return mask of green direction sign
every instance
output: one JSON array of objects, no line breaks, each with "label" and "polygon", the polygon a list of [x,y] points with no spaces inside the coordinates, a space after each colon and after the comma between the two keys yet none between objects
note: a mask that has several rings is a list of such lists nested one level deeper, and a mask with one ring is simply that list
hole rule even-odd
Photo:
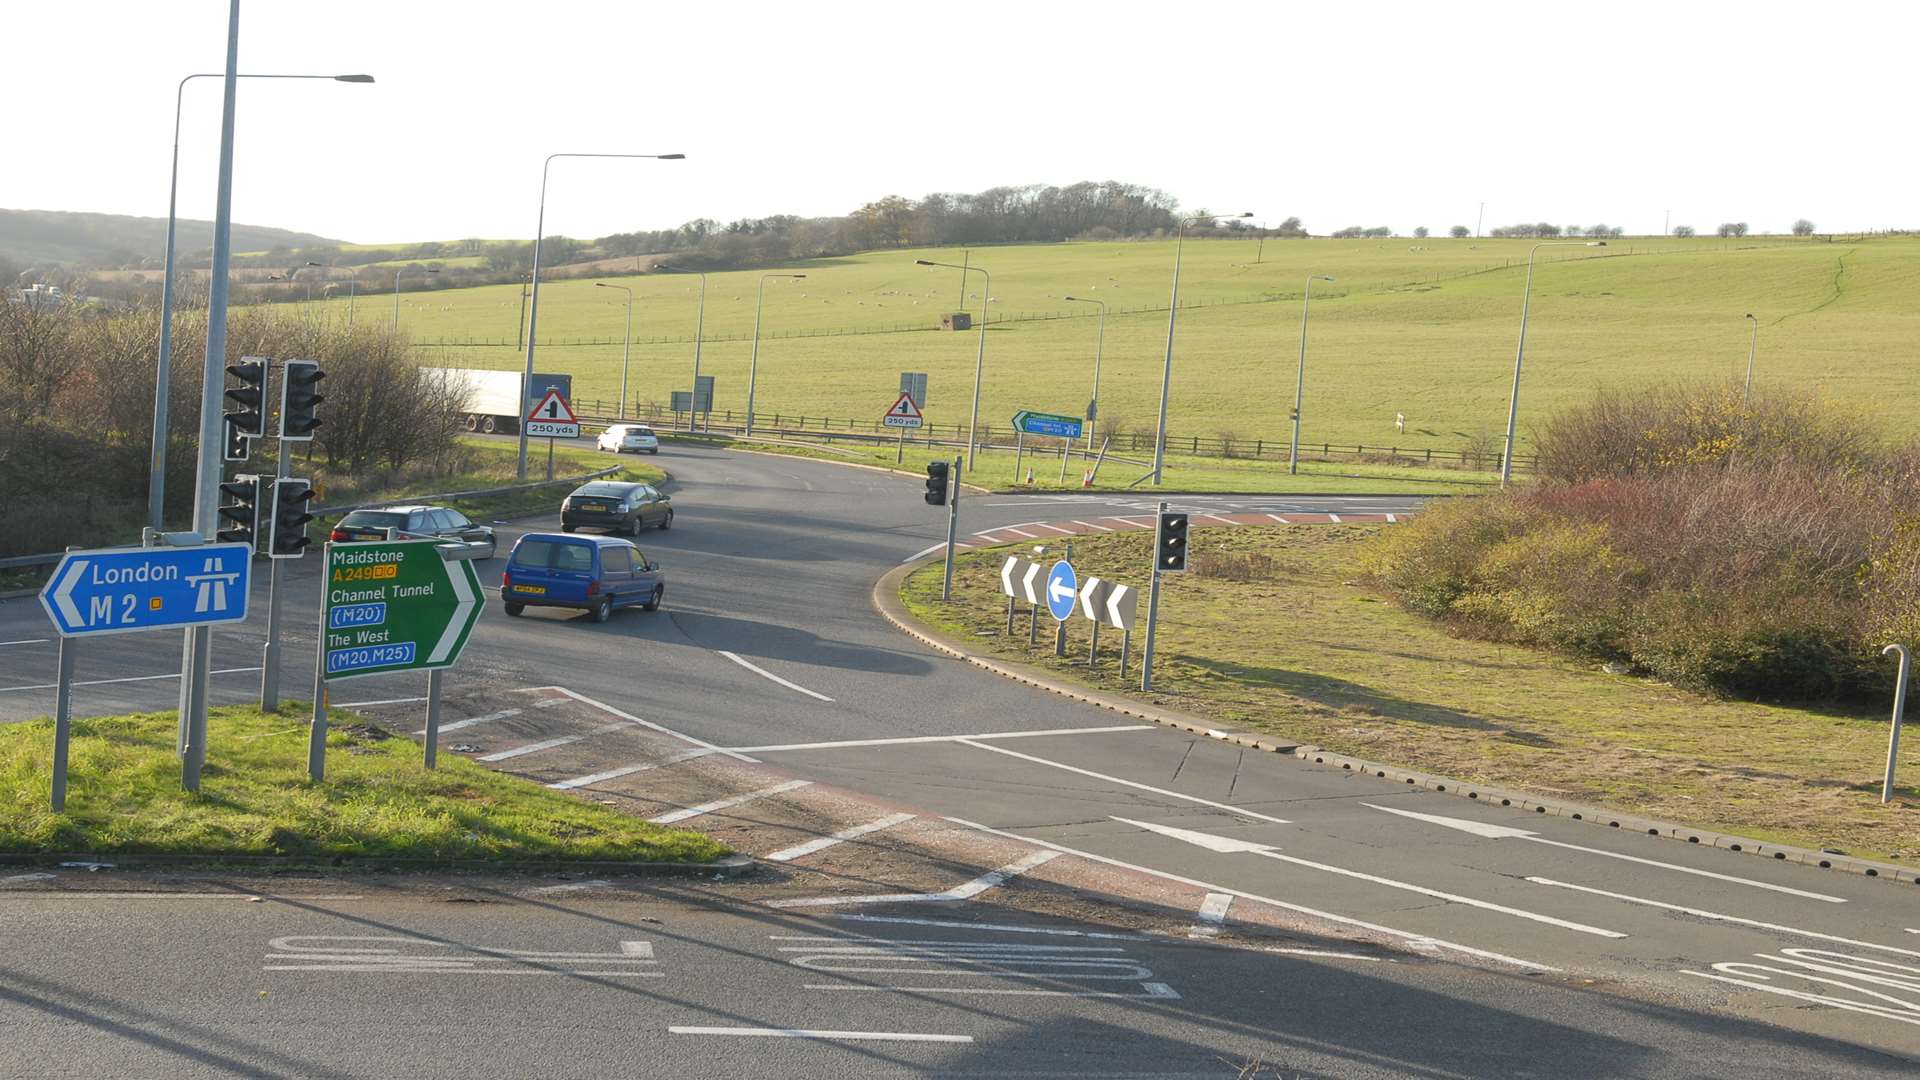
[{"label": "green direction sign", "polygon": [[448,668],[458,659],[485,602],[477,574],[469,561],[442,559],[440,543],[432,540],[411,541],[327,544],[325,551],[325,587],[321,621],[324,678],[334,680],[388,672]]},{"label": "green direction sign", "polygon": [[1013,417],[1012,423],[1016,430],[1025,434],[1073,439],[1079,438],[1083,433],[1083,423],[1080,418],[1020,409]]}]

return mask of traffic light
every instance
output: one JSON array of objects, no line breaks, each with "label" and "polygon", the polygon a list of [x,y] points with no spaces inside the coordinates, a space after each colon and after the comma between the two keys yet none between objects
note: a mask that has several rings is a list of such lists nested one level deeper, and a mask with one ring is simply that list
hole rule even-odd
[{"label": "traffic light", "polygon": [[239,380],[239,385],[225,389],[225,397],[238,407],[227,412],[226,417],[240,434],[257,438],[264,435],[264,415],[265,385],[269,362],[263,358],[243,357],[239,362],[228,366],[225,371]]},{"label": "traffic light", "polygon": [[1183,571],[1187,568],[1189,515],[1185,513],[1161,512],[1159,516],[1156,537],[1156,569],[1160,571]]},{"label": "traffic light", "polygon": [[223,460],[229,462],[243,462],[249,459],[252,440],[238,430],[230,417],[225,417],[223,423],[225,442]]},{"label": "traffic light", "polygon": [[927,504],[938,506],[945,505],[948,497],[949,463],[943,460],[929,462],[926,468],[927,478],[925,483],[926,491],[924,499]]},{"label": "traffic light", "polygon": [[317,362],[306,360],[289,360],[284,363],[281,387],[280,420],[280,437],[282,441],[311,440],[315,429],[323,423],[315,417],[316,406],[326,399],[314,392],[315,385],[325,376]]},{"label": "traffic light", "polygon": [[220,485],[223,500],[217,511],[221,527],[217,528],[216,539],[221,542],[238,542],[256,546],[260,504],[260,477],[243,473]]},{"label": "traffic light", "polygon": [[268,553],[271,558],[301,558],[310,541],[306,533],[306,525],[314,519],[312,514],[307,513],[307,503],[314,497],[311,485],[307,479],[283,478],[274,482],[272,507],[268,520]]}]

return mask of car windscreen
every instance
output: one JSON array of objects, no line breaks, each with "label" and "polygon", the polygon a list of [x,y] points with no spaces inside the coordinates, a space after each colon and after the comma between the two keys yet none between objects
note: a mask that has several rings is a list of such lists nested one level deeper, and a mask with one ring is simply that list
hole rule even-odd
[{"label": "car windscreen", "polygon": [[592,570],[592,554],[590,545],[552,540],[524,540],[514,548],[509,565],[531,568],[546,568],[579,571]]},{"label": "car windscreen", "polygon": [[404,513],[362,510],[349,513],[339,523],[341,527],[396,528],[406,528],[408,515]]},{"label": "car windscreen", "polygon": [[589,483],[575,490],[572,494],[576,496],[607,498],[617,499],[623,497],[633,489],[634,485],[623,483]]}]

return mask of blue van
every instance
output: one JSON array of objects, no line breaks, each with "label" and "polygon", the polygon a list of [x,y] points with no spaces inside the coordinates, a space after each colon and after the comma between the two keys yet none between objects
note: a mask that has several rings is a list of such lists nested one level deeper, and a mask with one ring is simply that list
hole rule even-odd
[{"label": "blue van", "polygon": [[664,573],[631,542],[610,537],[531,532],[518,538],[511,552],[500,585],[502,603],[508,616],[521,616],[527,607],[563,607],[589,610],[595,622],[604,623],[616,608],[637,605],[648,611],[658,609],[664,594]]}]

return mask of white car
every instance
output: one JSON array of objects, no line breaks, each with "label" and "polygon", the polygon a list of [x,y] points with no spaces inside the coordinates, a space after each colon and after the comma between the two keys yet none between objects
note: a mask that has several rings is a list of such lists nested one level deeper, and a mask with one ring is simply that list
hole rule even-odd
[{"label": "white car", "polygon": [[598,438],[597,446],[598,450],[618,453],[629,452],[645,452],[658,455],[659,441],[653,430],[649,426],[633,424],[616,424],[608,427]]}]

